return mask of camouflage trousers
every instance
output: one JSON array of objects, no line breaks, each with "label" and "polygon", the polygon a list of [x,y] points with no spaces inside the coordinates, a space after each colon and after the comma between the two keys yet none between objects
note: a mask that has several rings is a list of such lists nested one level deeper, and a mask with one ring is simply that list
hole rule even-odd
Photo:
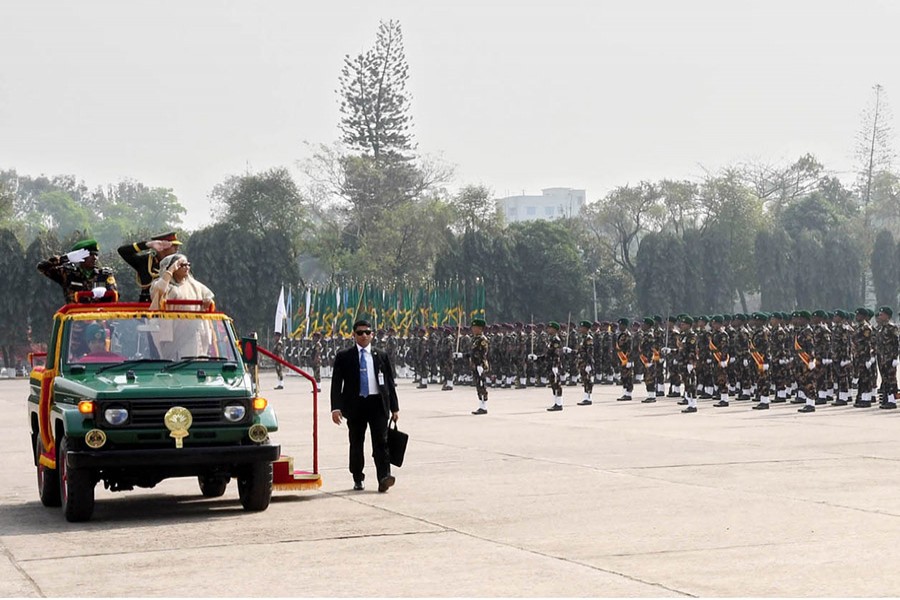
[{"label": "camouflage trousers", "polygon": [[892,400],[896,395],[898,387],[897,384],[897,367],[893,366],[892,362],[893,358],[885,360],[878,360],[878,368],[881,378],[880,392],[885,400]]},{"label": "camouflage trousers", "polygon": [[655,397],[657,381],[657,375],[659,368],[659,363],[652,360],[648,363],[644,363],[644,381],[646,390],[649,396]]},{"label": "camouflage trousers", "polygon": [[594,383],[593,372],[589,373],[584,368],[588,365],[583,364],[579,364],[578,367],[584,391],[584,392],[589,394],[593,392],[592,391]]},{"label": "camouflage trousers", "polygon": [[876,381],[876,375],[874,367],[867,367],[866,364],[867,359],[860,357],[854,361],[853,367],[858,379],[858,383],[857,388],[860,393],[868,393],[875,387]]},{"label": "camouflage trousers", "polygon": [[632,367],[629,367],[623,364],[620,369],[620,381],[621,385],[626,392],[631,393],[633,389],[634,372]]},{"label": "camouflage trousers", "polygon": [[477,368],[472,371],[474,387],[475,386],[478,399],[485,402],[488,400],[488,392],[486,384],[487,382],[487,371],[480,375],[478,373]]},{"label": "camouflage trousers", "polygon": [[559,373],[554,374],[553,370],[551,368],[548,372],[549,383],[549,387],[550,387],[554,396],[562,396],[562,390],[561,377]]}]

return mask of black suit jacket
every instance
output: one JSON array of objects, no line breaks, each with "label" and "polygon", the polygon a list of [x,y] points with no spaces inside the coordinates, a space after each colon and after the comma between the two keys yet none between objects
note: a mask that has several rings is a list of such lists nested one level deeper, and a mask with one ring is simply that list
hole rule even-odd
[{"label": "black suit jacket", "polygon": [[[359,368],[359,351],[356,344],[349,348],[339,351],[335,356],[331,387],[331,405],[332,411],[339,409],[346,418],[354,418],[359,410],[359,405],[362,400],[359,395],[360,387]],[[376,381],[380,380],[379,375],[383,376],[383,386],[379,382],[378,389],[386,415],[399,411],[398,401],[392,369],[388,355],[370,345],[366,350],[371,352],[375,370]]]}]

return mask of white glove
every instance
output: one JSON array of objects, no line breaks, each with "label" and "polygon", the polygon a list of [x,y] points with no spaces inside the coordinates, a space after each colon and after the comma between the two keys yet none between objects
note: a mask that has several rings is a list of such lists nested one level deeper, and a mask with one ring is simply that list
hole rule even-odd
[{"label": "white glove", "polygon": [[784,365],[788,364],[789,361],[786,359],[779,359],[779,364]]},{"label": "white glove", "polygon": [[826,358],[821,360],[823,365],[828,365],[832,364],[833,360],[829,358]]},{"label": "white glove", "polygon": [[670,354],[672,348],[664,347],[662,349],[661,347],[661,352],[663,355],[667,355]]},{"label": "white glove", "polygon": [[634,366],[633,362],[627,362],[625,366],[627,368],[632,368]]},{"label": "white glove", "polygon": [[98,299],[104,297],[107,291],[105,287],[99,286],[92,289],[93,297],[94,299]]},{"label": "white glove", "polygon": [[564,353],[568,354],[572,352],[572,349],[569,347],[563,347],[563,349]]},{"label": "white glove", "polygon": [[77,264],[83,262],[91,253],[86,249],[78,249],[80,250],[71,251],[65,255],[69,262]]},{"label": "white glove", "polygon": [[455,352],[453,355],[454,358],[459,359],[463,358],[463,354],[459,352]]},{"label": "white glove", "polygon": [[694,365],[689,363],[686,368],[687,368],[687,372],[690,373],[694,370]]},{"label": "white glove", "polygon": [[552,367],[552,372],[554,375],[558,375],[559,371],[559,370],[556,366]]},{"label": "white glove", "polygon": [[769,370],[769,365],[768,363],[764,363],[763,366],[763,370],[764,372]]},{"label": "white glove", "polygon": [[848,360],[844,360],[839,362],[840,367],[845,367],[850,365],[851,363],[852,362]]},{"label": "white glove", "polygon": [[815,359],[811,359],[808,364],[808,369],[810,370],[814,370],[816,366],[816,361]]},{"label": "white glove", "polygon": [[742,362],[743,366],[747,367],[749,365],[749,361],[746,359],[745,358]]},{"label": "white glove", "polygon": [[706,359],[706,364],[710,364],[712,363],[712,359]]},{"label": "white glove", "polygon": [[735,357],[730,357],[729,360],[729,364],[733,364],[735,361],[736,360]]},{"label": "white glove", "polygon": [[726,368],[728,364],[728,360],[724,360],[719,362],[719,366],[722,368]]},{"label": "white glove", "polygon": [[874,365],[875,359],[874,357],[873,357],[866,361],[865,365],[867,369],[869,369]]},{"label": "white glove", "polygon": [[484,371],[484,370],[483,366],[479,365],[476,368],[477,371],[479,376],[483,375]]},{"label": "white glove", "polygon": [[534,361],[538,358],[537,357],[534,353],[528,355],[528,359],[532,361]]},{"label": "white glove", "polygon": [[898,365],[899,360],[895,358],[895,359],[892,360],[892,366],[896,368]]},{"label": "white glove", "polygon": [[585,365],[584,369],[586,373],[591,373],[592,369],[592,366],[590,365]]}]

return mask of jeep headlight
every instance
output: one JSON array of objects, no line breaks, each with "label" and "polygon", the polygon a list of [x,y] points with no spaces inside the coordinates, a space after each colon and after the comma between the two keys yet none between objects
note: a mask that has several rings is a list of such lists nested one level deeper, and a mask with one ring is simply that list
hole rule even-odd
[{"label": "jeep headlight", "polygon": [[129,414],[127,409],[122,407],[111,407],[104,410],[104,420],[111,425],[116,426],[124,424],[128,419]]},{"label": "jeep headlight", "polygon": [[223,412],[225,419],[231,422],[239,422],[246,416],[246,407],[241,404],[232,403],[225,406]]}]

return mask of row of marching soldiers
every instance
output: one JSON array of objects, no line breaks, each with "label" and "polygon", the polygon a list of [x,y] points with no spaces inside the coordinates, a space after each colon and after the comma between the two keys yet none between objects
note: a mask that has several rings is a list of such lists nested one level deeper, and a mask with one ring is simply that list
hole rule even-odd
[{"label": "row of marching soldiers", "polygon": [[614,342],[623,394],[618,400],[631,400],[637,371],[642,369],[648,396],[642,402],[655,402],[658,396],[679,397],[685,413],[697,412],[697,399],[714,399],[714,407],[725,407],[735,400],[755,400],[754,410],[766,410],[773,403],[803,404],[799,412],[815,412],[816,406],[830,403],[835,406],[871,407],[876,400],[883,409],[897,408],[897,370],[900,341],[890,306],[882,306],[876,311],[861,307],[853,313],[839,309],[829,312],[825,310],[721,315],[691,317],[684,314],[669,319],[664,331],[654,318],[644,318],[640,327],[631,329],[628,319],[619,319]]}]

